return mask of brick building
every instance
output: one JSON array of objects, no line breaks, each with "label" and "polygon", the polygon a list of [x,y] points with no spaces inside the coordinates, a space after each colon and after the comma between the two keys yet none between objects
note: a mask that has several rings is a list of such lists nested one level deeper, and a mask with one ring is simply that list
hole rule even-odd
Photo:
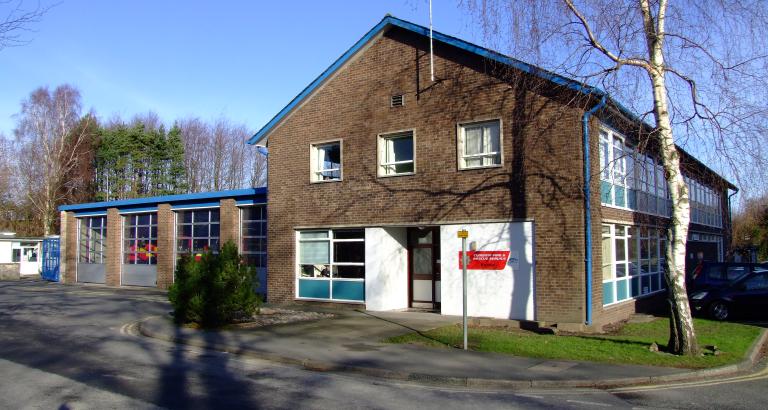
[{"label": "brick building", "polygon": [[[466,227],[476,258],[506,257],[501,268],[469,270],[469,315],[535,320],[566,326],[603,323],[623,318],[663,291],[663,252],[670,205],[654,148],[642,137],[650,128],[600,90],[567,79],[450,36],[434,33],[434,80],[430,76],[429,29],[387,16],[306,88],[251,139],[250,143],[269,147],[268,288],[272,302],[317,301],[364,304],[370,310],[429,308],[448,314],[461,313],[461,277],[457,231]],[[691,257],[721,260],[728,240],[728,190],[736,188],[681,150],[692,194]]]},{"label": "brick building", "polygon": [[[659,304],[664,294],[663,259],[670,204],[654,146],[644,137],[652,129],[602,91],[449,36],[434,32],[434,80],[430,73],[429,29],[387,16],[307,87],[252,138],[250,144],[269,147],[268,202],[266,188],[62,206],[62,274],[64,281],[166,287],[171,283],[177,255],[217,249],[220,242],[232,238],[251,262],[261,268],[261,280],[272,303],[354,303],[371,310],[431,309],[446,314],[461,314],[460,228],[468,230],[473,259],[469,266],[468,307],[471,316],[535,320],[571,329],[621,320],[645,305]],[[692,218],[688,257],[691,265],[701,259],[723,260],[730,233],[729,191],[737,188],[680,149],[691,196]]]}]

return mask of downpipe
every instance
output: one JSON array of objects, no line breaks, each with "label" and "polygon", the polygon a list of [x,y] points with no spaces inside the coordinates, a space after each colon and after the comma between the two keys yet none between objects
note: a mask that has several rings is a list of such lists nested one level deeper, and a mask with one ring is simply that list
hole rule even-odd
[{"label": "downpipe", "polygon": [[590,171],[591,170],[590,159],[589,128],[589,119],[593,114],[606,105],[607,94],[602,94],[601,100],[590,110],[584,113],[582,119],[584,170],[583,168],[584,185],[583,189],[584,195],[585,219],[585,259],[586,281],[586,305],[585,314],[586,316],[585,325],[592,325],[592,269],[593,265],[592,248],[592,235],[591,202]]}]

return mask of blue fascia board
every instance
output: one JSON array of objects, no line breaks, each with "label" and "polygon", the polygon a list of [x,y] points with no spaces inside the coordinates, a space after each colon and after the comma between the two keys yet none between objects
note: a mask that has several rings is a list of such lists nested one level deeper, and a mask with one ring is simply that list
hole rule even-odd
[{"label": "blue fascia board", "polygon": [[180,209],[201,208],[206,208],[219,207],[221,202],[188,202],[186,203],[176,204],[171,206],[172,209]]},{"label": "blue fascia board", "polygon": [[128,213],[151,212],[155,212],[159,209],[158,208],[155,204],[155,206],[141,206],[135,207],[137,206],[125,207],[119,207],[118,210],[121,213]]},{"label": "blue fascia board", "polygon": [[266,198],[267,188],[262,187],[258,188],[254,188],[208,192],[160,196],[153,197],[110,201],[98,202],[70,205],[63,205],[58,208],[61,211],[104,211],[109,208],[123,208],[145,206],[155,206],[161,203],[173,203],[194,201],[207,202],[212,199],[222,199],[231,198],[235,199],[245,197],[262,197]]},{"label": "blue fascia board", "polygon": [[106,216],[107,214],[105,210],[96,210],[94,211],[88,211],[78,212],[74,213],[75,217],[94,216]]}]

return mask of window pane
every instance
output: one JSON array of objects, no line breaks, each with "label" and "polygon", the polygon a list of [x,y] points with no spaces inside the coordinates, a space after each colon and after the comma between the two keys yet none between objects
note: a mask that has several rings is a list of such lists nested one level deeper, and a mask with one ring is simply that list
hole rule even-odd
[{"label": "window pane", "polygon": [[139,238],[149,238],[150,236],[150,231],[149,227],[145,226],[141,226],[137,228],[137,232],[136,237]]},{"label": "window pane", "polygon": [[150,215],[148,214],[141,214],[143,215],[139,215],[136,217],[138,226],[139,225],[149,225],[150,223]]},{"label": "window pane", "polygon": [[209,222],[209,211],[207,210],[195,210],[197,211],[193,211],[194,215],[194,222],[196,223],[205,222]]},{"label": "window pane", "polygon": [[355,229],[353,230],[333,230],[333,237],[336,239],[364,239],[364,229]]},{"label": "window pane", "polygon": [[243,212],[243,220],[259,220],[263,219],[262,212],[263,206],[253,206],[251,207],[246,207],[242,208]]},{"label": "window pane", "polygon": [[616,238],[615,243],[616,261],[625,261],[626,259],[626,251],[625,249],[626,243],[625,239]]},{"label": "window pane", "polygon": [[220,233],[220,225],[218,224],[211,224],[210,227],[210,237],[213,238],[218,238]]},{"label": "window pane", "polygon": [[333,278],[359,279],[364,279],[365,275],[365,266],[344,266],[334,265],[333,270]]},{"label": "window pane", "polygon": [[334,262],[364,263],[364,242],[334,242]]},{"label": "window pane", "polygon": [[465,129],[465,155],[469,155],[480,154],[484,152],[483,145],[482,128],[478,126],[466,126]]},{"label": "window pane", "polygon": [[209,225],[207,224],[203,224],[201,225],[194,225],[193,228],[193,236],[196,237],[208,237],[209,235]]},{"label": "window pane", "polygon": [[177,236],[181,238],[182,237],[191,237],[192,231],[192,225],[179,225],[177,228]]},{"label": "window pane", "polygon": [[333,143],[324,145],[317,146],[317,159],[318,171],[335,169],[339,169],[341,165],[341,158],[340,143]]},{"label": "window pane", "polygon": [[195,252],[205,252],[209,250],[210,250],[209,244],[207,239],[194,239],[192,242],[192,251]]},{"label": "window pane", "polygon": [[178,220],[183,223],[191,223],[192,221],[193,212],[191,211],[182,211],[178,213]]},{"label": "window pane", "polygon": [[300,264],[325,264],[330,263],[330,249],[329,242],[323,241],[316,242],[300,242]]},{"label": "window pane", "polygon": [[219,222],[220,220],[220,210],[218,209],[214,209],[210,210],[210,221],[213,222]]},{"label": "window pane", "polygon": [[602,238],[602,265],[603,281],[606,281],[612,279],[612,269],[613,259],[611,245],[611,238],[606,236]]},{"label": "window pane", "polygon": [[300,273],[302,277],[330,277],[330,268],[328,265],[316,264],[301,265]]},{"label": "window pane", "polygon": [[305,232],[300,232],[300,238],[301,240],[310,239],[319,239],[328,238],[328,231],[303,231]]},{"label": "window pane", "polygon": [[388,138],[386,141],[386,151],[385,155],[388,163],[404,161],[412,161],[414,157],[413,154],[413,137],[409,135],[404,137],[400,137]]}]

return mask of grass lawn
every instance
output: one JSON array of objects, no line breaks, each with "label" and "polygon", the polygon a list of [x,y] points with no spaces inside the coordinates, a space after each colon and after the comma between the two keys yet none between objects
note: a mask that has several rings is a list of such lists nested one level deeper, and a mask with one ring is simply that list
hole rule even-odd
[{"label": "grass lawn", "polygon": [[[741,361],[752,344],[760,334],[761,328],[743,324],[720,322],[702,319],[694,319],[699,342],[705,354],[699,357],[682,357],[660,352],[650,352],[649,347],[654,341],[663,349],[668,340],[669,323],[667,318],[660,318],[651,322],[627,324],[616,333],[603,335],[546,335],[515,329],[469,328],[469,349],[478,351],[502,353],[519,356],[567,360],[594,361],[621,364],[636,364],[688,368],[701,368],[716,367]],[[461,347],[463,343],[461,325],[454,325],[419,333],[412,333],[386,339],[387,343],[415,344],[433,347]],[[715,344],[722,354],[715,355],[704,347]]]}]

